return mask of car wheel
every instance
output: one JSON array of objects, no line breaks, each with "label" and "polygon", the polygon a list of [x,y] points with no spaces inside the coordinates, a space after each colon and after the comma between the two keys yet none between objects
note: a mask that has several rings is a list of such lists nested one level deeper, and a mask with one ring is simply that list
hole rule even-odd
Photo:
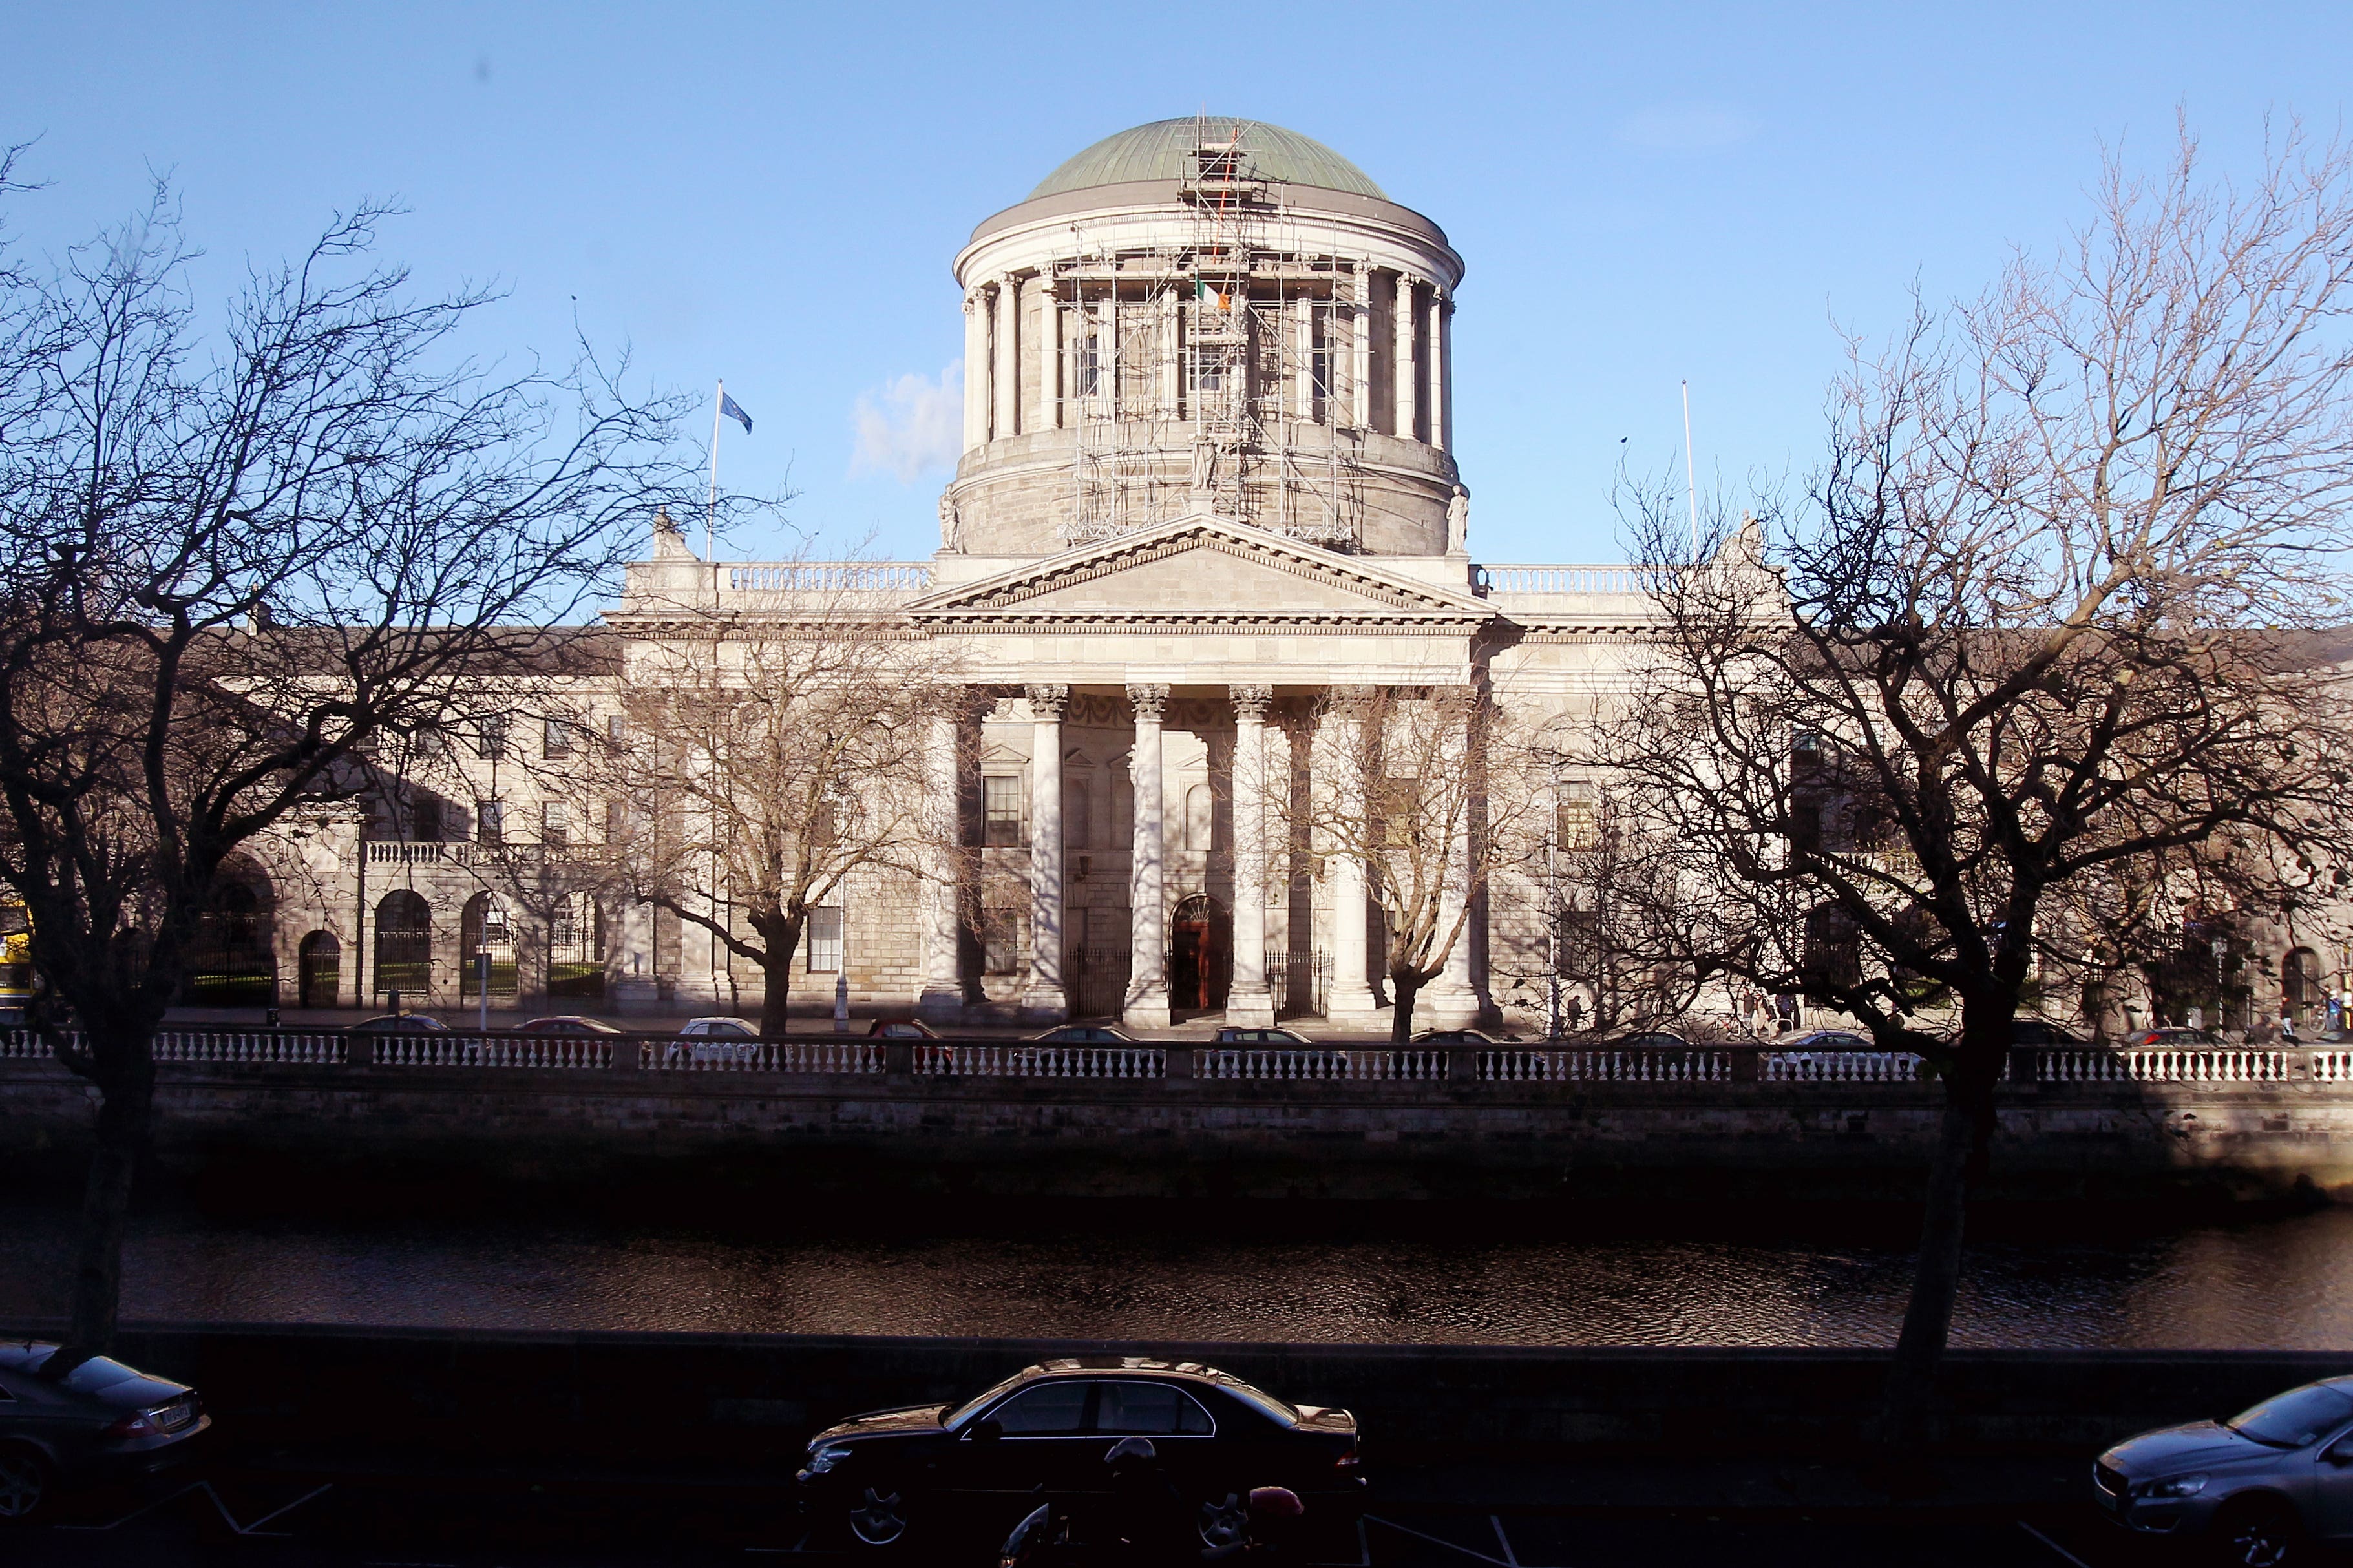
[{"label": "car wheel", "polygon": [[2304,1560],[2304,1537],[2299,1519],[2292,1508],[2279,1501],[2259,1500],[2227,1508],[2213,1526],[2213,1560],[2238,1568],[2283,1568]]},{"label": "car wheel", "polygon": [[1201,1502],[1197,1514],[1197,1525],[1199,1536],[1205,1547],[1215,1548],[1229,1546],[1243,1540],[1247,1531],[1248,1507],[1246,1495],[1229,1490]]},{"label": "car wheel", "polygon": [[901,1489],[884,1492],[878,1487],[867,1486],[850,1510],[849,1523],[853,1539],[864,1546],[877,1548],[896,1545],[904,1539],[908,1529],[908,1512]]},{"label": "car wheel", "polygon": [[56,1484],[47,1461],[37,1453],[23,1447],[0,1448],[0,1524],[31,1520],[40,1513],[54,1499]]}]

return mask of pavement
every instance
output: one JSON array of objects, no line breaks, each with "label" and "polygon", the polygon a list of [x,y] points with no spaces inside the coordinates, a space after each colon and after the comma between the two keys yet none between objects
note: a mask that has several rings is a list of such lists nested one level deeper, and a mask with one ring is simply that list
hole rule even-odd
[{"label": "pavement", "polygon": [[[2084,1461],[2044,1458],[1938,1459],[1894,1479],[1836,1460],[1734,1458],[1715,1459],[1601,1458],[1410,1465],[1375,1474],[1369,1510],[1360,1527],[1321,1542],[1319,1561],[1357,1568],[1653,1568],[1662,1564],[1901,1564],[1919,1568],[2119,1568],[2148,1559],[2094,1510]],[[203,1564],[206,1568],[554,1568],[558,1565],[674,1564],[688,1568],[894,1560],[810,1526],[784,1489],[746,1478],[571,1470],[456,1471],[338,1461],[291,1452],[199,1463],[137,1493],[112,1491],[71,1498],[52,1523],[0,1532],[0,1562],[16,1568]],[[986,1542],[936,1542],[895,1561],[979,1564],[993,1560]]]}]

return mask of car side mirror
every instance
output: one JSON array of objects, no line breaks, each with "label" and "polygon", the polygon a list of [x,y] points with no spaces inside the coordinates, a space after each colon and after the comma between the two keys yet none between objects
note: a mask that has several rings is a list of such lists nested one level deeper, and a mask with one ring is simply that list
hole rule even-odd
[{"label": "car side mirror", "polygon": [[1001,1423],[994,1419],[984,1419],[975,1424],[970,1435],[973,1440],[985,1443],[999,1441],[1005,1433]]},{"label": "car side mirror", "polygon": [[2332,1465],[2340,1467],[2353,1465],[2353,1436],[2349,1436],[2339,1440],[2324,1452],[2323,1458]]}]

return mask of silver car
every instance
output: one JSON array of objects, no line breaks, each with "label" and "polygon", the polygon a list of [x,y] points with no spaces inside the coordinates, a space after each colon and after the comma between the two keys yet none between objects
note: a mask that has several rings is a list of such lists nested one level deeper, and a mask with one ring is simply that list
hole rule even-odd
[{"label": "silver car", "polygon": [[58,1362],[58,1346],[49,1342],[20,1340],[0,1342],[0,1524],[37,1517],[53,1503],[61,1488],[136,1479],[185,1458],[186,1443],[212,1425],[195,1391],[185,1385],[143,1373],[103,1356]]},{"label": "silver car", "polygon": [[2353,1375],[2319,1381],[2283,1393],[2224,1422],[2203,1421],[2143,1433],[2101,1454],[2094,1470],[2100,1505],[2123,1527],[2147,1535],[2198,1538],[2217,1550],[2221,1561],[2257,1568],[2275,1568],[2302,1560],[2307,1542],[2353,1542]]}]

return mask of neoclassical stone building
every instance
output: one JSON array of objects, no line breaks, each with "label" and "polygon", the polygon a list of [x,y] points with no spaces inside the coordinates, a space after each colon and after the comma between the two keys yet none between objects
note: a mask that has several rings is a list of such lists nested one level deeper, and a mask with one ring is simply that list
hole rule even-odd
[{"label": "neoclassical stone building", "polygon": [[[617,669],[681,623],[781,623],[847,603],[891,636],[928,640],[974,692],[963,720],[936,725],[925,783],[961,809],[967,854],[931,877],[865,877],[814,922],[795,977],[819,1004],[840,975],[853,1002],[965,1022],[1117,1015],[1144,1026],[1214,1010],[1240,1024],[1308,1013],[1374,1026],[1386,999],[1362,865],[1270,823],[1300,820],[1300,796],[1329,785],[1335,692],[1374,688],[1471,691],[1574,721],[1617,686],[1648,605],[1630,568],[1482,563],[1454,446],[1452,323],[1465,265],[1436,222],[1398,204],[1331,148],[1275,126],[1193,118],[1135,127],[1077,153],[1018,205],[984,220],[953,261],[965,310],[964,453],[939,501],[940,547],[928,562],[832,565],[708,563],[663,528],[599,630],[554,637],[541,680],[591,721]],[[690,928],[581,892],[518,893],[515,865],[544,868],[589,829],[539,793],[574,732],[554,722],[504,731],[358,822],[279,856],[303,874],[264,880],[284,1000],[366,1005],[396,992],[442,1005],[470,1000],[459,954],[498,946],[492,999],[575,994],[620,1005],[746,1010],[759,980]],[[1545,1016],[1557,892],[1525,866],[1487,887],[1419,1016],[1429,1026]],[[2345,957],[2333,947],[2293,958],[2336,980]]]}]

